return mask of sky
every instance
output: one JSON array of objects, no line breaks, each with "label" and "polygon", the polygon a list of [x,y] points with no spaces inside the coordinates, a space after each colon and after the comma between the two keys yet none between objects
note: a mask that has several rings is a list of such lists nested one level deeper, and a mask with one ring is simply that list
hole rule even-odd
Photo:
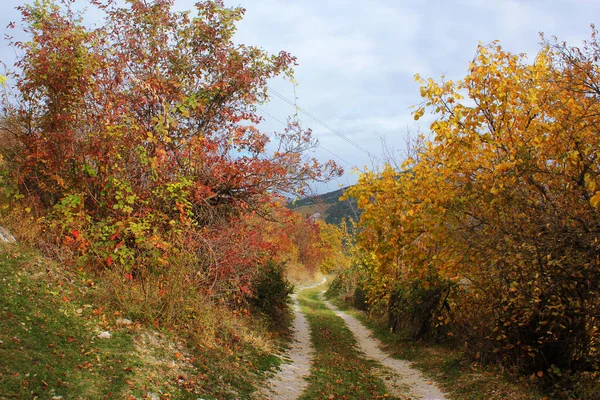
[{"label": "sky", "polygon": [[[227,6],[241,6],[246,9],[245,19],[239,23],[235,42],[257,46],[274,53],[284,50],[297,57],[298,66],[295,71],[296,86],[282,79],[274,79],[268,87],[292,102],[313,116],[316,120],[300,111],[299,116],[303,127],[312,129],[320,144],[311,155],[322,161],[332,159],[346,169],[344,176],[326,184],[315,184],[312,190],[322,193],[355,183],[359,176],[351,171],[380,168],[384,145],[400,159],[404,154],[407,136],[428,131],[427,117],[417,122],[413,121],[411,105],[420,104],[419,87],[413,77],[417,72],[423,77],[457,79],[464,77],[479,42],[486,44],[498,39],[504,49],[516,53],[526,53],[532,60],[540,48],[539,31],[549,37],[553,35],[573,46],[590,37],[590,23],[600,22],[600,0],[362,0],[224,0]],[[259,113],[266,119],[260,128],[270,132],[283,130],[281,122],[296,112],[296,108],[274,94],[270,103],[260,107]],[[9,32],[5,27],[11,22],[20,22],[20,16],[15,7],[25,2],[17,0],[1,0],[0,29],[1,34]],[[9,65],[14,59],[14,53],[3,40],[0,46],[0,59]],[[196,0],[175,0],[177,10],[191,10]]]}]

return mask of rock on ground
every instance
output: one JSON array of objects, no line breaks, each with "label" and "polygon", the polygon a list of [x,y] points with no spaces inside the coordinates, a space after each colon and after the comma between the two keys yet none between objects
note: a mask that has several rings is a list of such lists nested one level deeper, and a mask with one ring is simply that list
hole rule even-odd
[{"label": "rock on ground", "polygon": [[107,331],[102,331],[98,333],[97,337],[100,339],[110,339],[112,335]]},{"label": "rock on ground", "polygon": [[4,228],[0,226],[0,242],[10,243],[14,243],[17,241],[16,240],[12,234],[7,230]]}]

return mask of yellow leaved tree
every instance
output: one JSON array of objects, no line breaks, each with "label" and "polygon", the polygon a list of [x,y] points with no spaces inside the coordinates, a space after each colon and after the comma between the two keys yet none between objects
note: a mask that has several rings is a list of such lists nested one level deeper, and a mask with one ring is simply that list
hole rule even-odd
[{"label": "yellow leaved tree", "polygon": [[[597,62],[600,46],[596,30],[580,49],[547,40],[534,60],[504,51],[498,43],[479,47],[466,77],[458,82],[425,80],[418,76],[423,102],[414,114],[418,120],[427,110],[435,115],[428,137],[422,136],[414,158],[405,161],[403,173],[386,166],[382,171],[364,174],[350,193],[364,210],[357,243],[364,257],[369,258],[369,272],[363,283],[372,304],[385,299],[392,328],[403,318],[418,338],[434,331],[456,335],[479,357],[517,367],[522,372],[557,379],[570,370],[571,376],[595,370],[600,360],[598,352],[600,305],[600,219],[598,211],[600,200],[600,68]],[[418,323],[405,318],[408,312]]]}]

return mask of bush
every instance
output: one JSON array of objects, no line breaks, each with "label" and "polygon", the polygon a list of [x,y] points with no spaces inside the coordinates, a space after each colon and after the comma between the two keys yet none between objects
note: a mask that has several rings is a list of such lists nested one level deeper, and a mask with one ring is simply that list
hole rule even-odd
[{"label": "bush", "polygon": [[293,293],[294,289],[293,285],[288,281],[285,275],[285,264],[277,262],[273,260],[269,260],[264,266],[260,268],[259,272],[252,283],[252,293],[248,300],[251,307],[256,311],[266,316],[273,322],[280,322],[286,315],[290,305],[291,301],[289,296]]},{"label": "bush", "polygon": [[398,332],[417,340],[430,338],[435,334],[440,333],[444,326],[447,315],[450,310],[447,299],[452,289],[452,284],[442,280],[431,278],[427,281],[415,280],[405,284],[398,284],[389,297],[388,306],[388,325],[393,332]]},{"label": "bush", "polygon": [[[227,8],[222,1],[200,1],[195,4],[196,14],[173,11],[173,0],[91,3],[92,10],[103,13],[105,20],[92,30],[84,25],[84,15],[72,10],[69,2],[50,0],[20,7],[30,41],[11,43],[21,56],[9,76],[7,89],[0,91],[0,165],[1,207],[23,204],[45,222],[44,241],[74,249],[73,256],[85,267],[131,270],[141,265],[162,264],[171,255],[188,249],[187,238],[193,234],[208,242],[205,231],[265,207],[278,193],[301,193],[310,179],[328,179],[342,172],[332,163],[322,164],[300,156],[315,144],[310,132],[293,123],[284,131],[270,136],[256,129],[255,104],[267,100],[267,79],[292,73],[294,58],[285,51],[273,56],[259,48],[235,44],[231,38],[244,11],[241,7]],[[275,144],[281,152],[268,152],[269,143]],[[234,270],[234,261],[226,266]]]}]

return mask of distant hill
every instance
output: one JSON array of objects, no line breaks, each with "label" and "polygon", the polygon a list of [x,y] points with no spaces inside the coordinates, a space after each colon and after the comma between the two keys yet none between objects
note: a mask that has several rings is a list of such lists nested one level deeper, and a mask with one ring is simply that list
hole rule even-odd
[{"label": "distant hill", "polygon": [[352,198],[347,200],[341,201],[339,199],[350,186],[330,192],[318,195],[303,198],[288,204],[288,208],[296,211],[304,215],[310,215],[319,214],[319,218],[330,224],[339,224],[343,218],[356,221],[360,218],[360,211],[357,206],[356,200]]}]

